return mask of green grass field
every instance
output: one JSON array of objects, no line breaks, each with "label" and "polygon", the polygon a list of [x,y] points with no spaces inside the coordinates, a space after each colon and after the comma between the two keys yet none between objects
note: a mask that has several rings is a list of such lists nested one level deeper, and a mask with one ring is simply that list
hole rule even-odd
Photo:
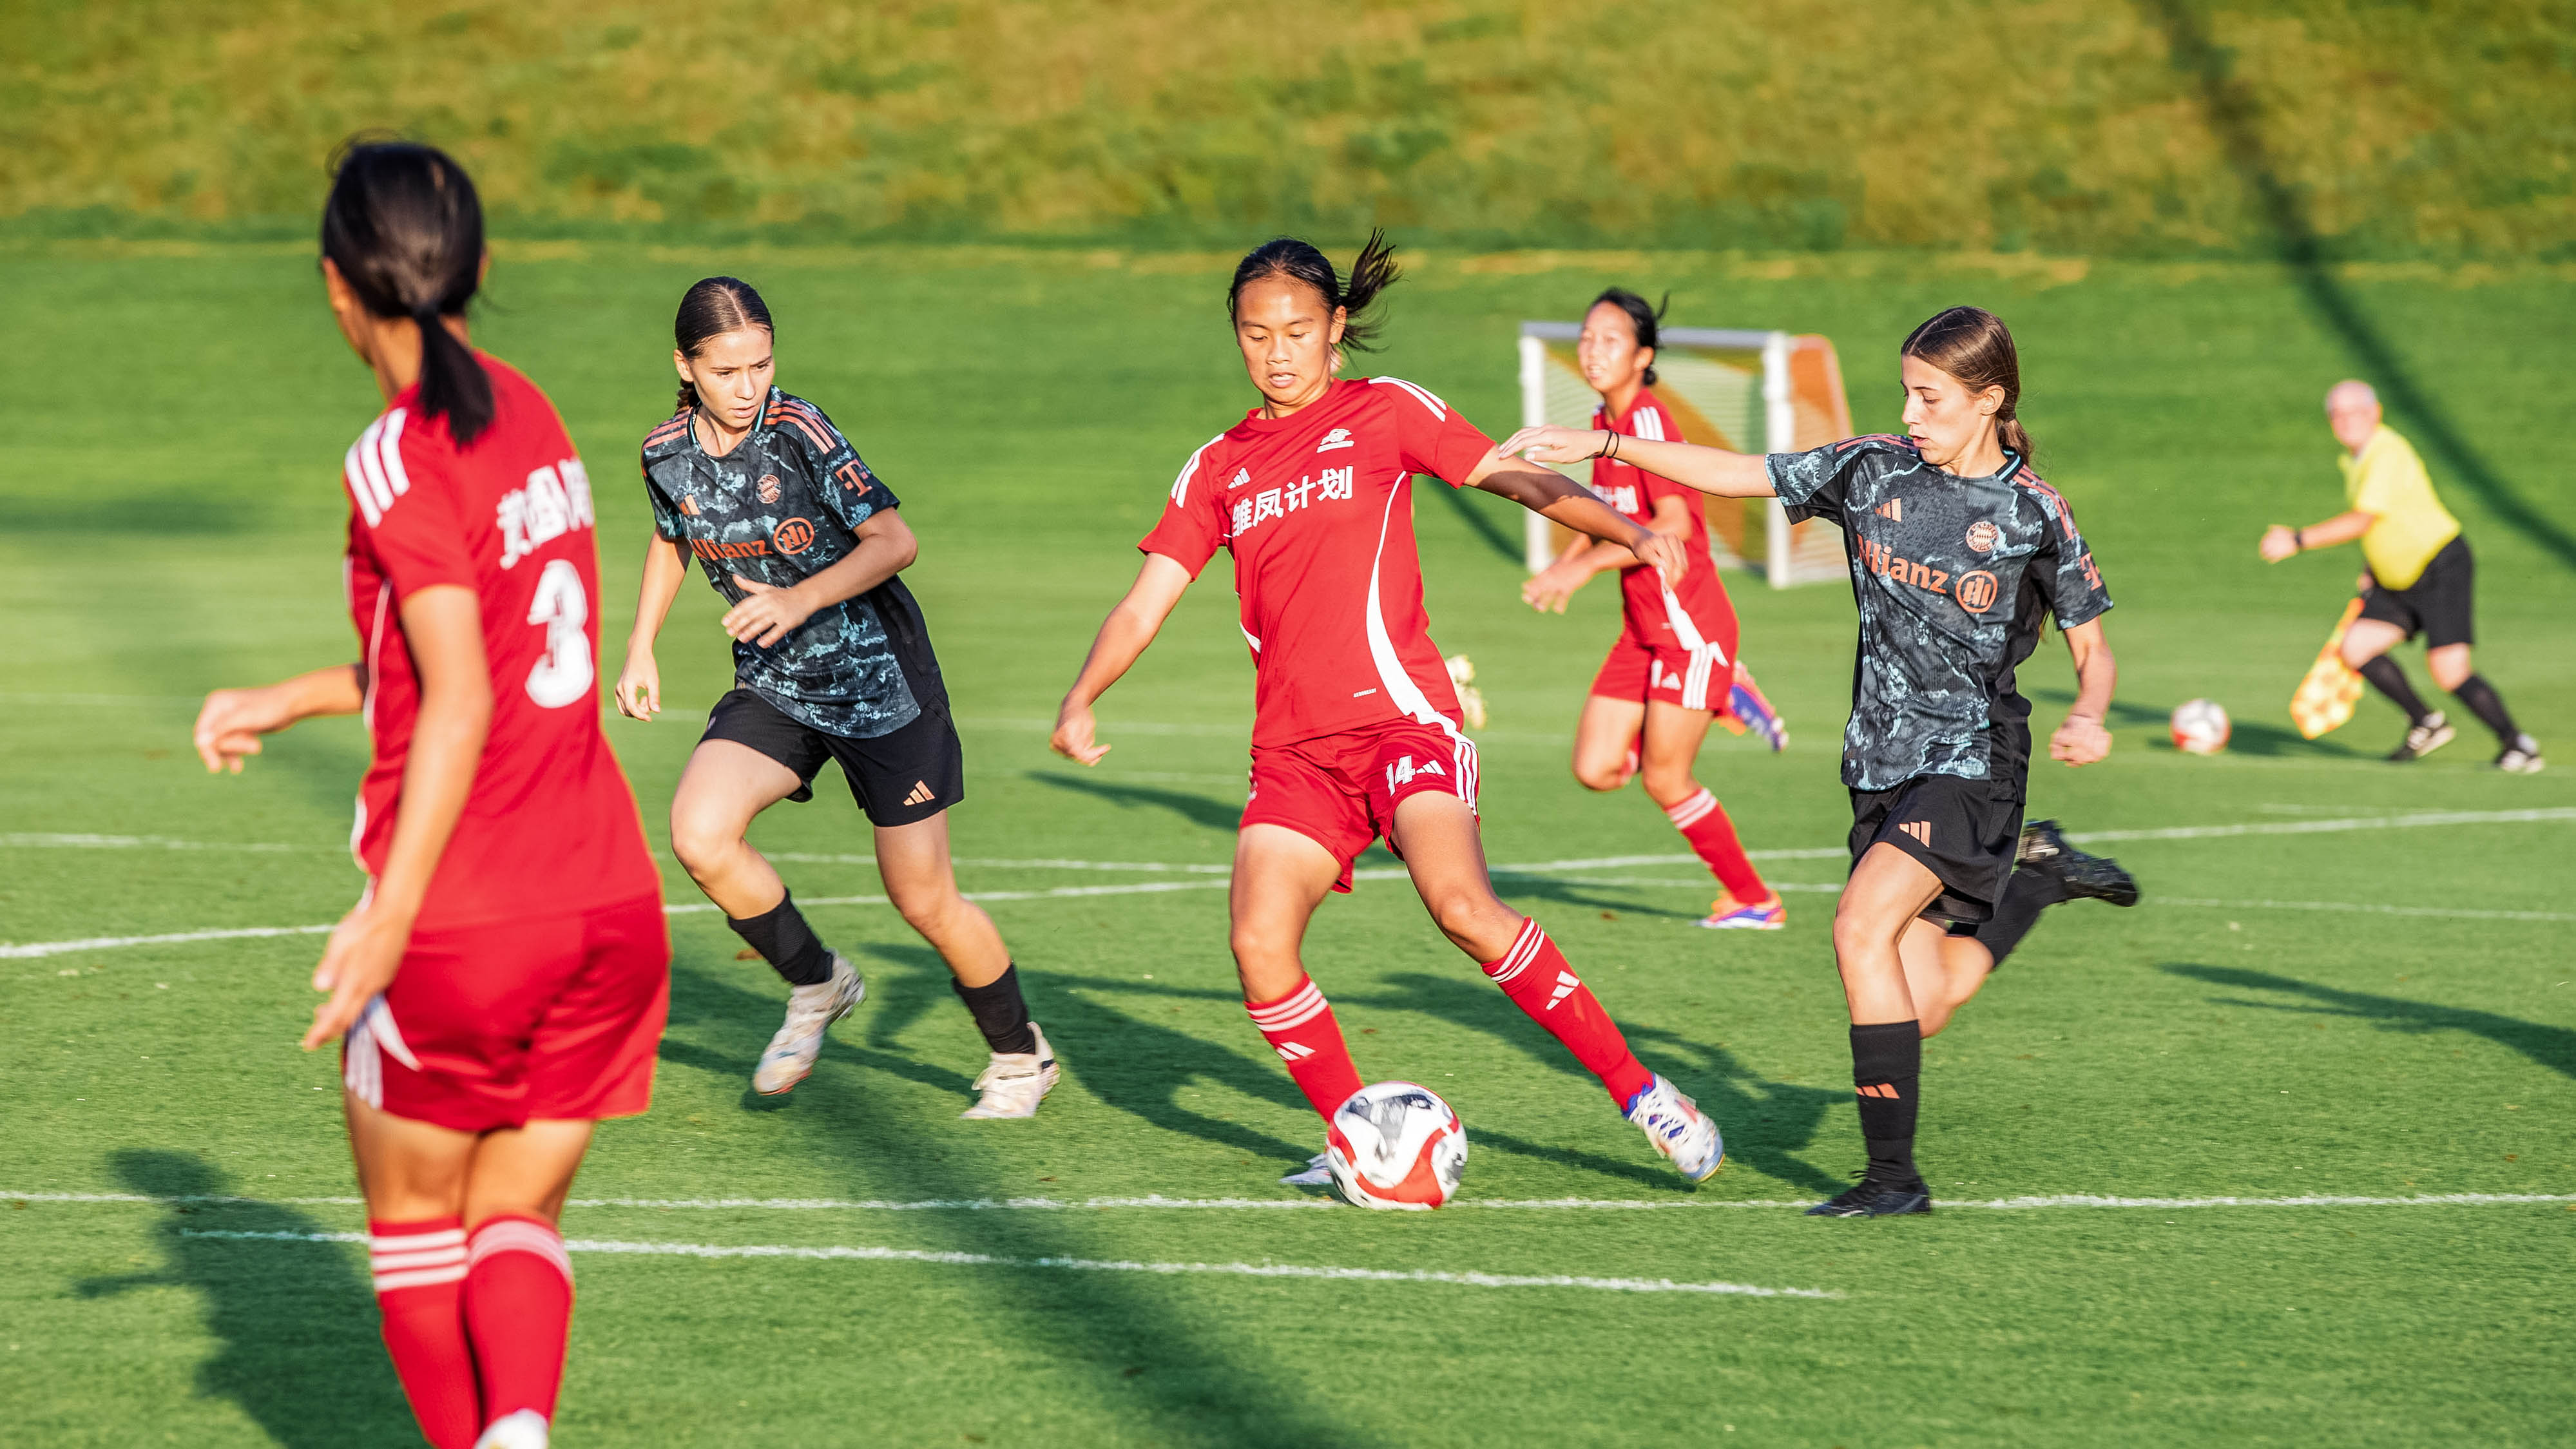
[{"label": "green grass field", "polygon": [[[1549,866],[1503,883],[1557,934],[1646,1057],[1720,1116],[1733,1161],[1693,1192],[1429,925],[1401,880],[1373,879],[1320,913],[1309,953],[1369,1075],[1428,1081],[1461,1110],[1475,1148],[1461,1202],[1433,1216],[1305,1209],[1273,1181],[1317,1146],[1317,1127],[1240,1013],[1217,888],[1072,896],[1067,887],[1216,884],[1240,800],[1250,681],[1219,566],[1102,714],[1115,753],[1088,773],[1047,754],[1044,724],[1182,457],[1249,400],[1221,324],[1225,257],[954,249],[730,253],[503,246],[478,337],[551,390],[598,478],[613,659],[649,520],[626,460],[669,403],[666,318],[685,283],[718,269],[752,277],[779,311],[783,383],[828,408],[904,499],[973,774],[955,832],[1070,1071],[1035,1123],[958,1122],[982,1048],[927,951],[882,904],[816,907],[817,926],[865,961],[876,989],[792,1098],[747,1091],[784,994],[665,860],[675,930],[674,1009],[653,1113],[603,1129],[567,1228],[584,1250],[561,1444],[1131,1445],[2557,1443],[2576,1413],[2565,1357],[2576,1278],[2576,992],[2566,946],[2576,776],[2501,777],[2482,729],[2416,768],[2379,763],[2400,722],[2382,702],[2313,746],[2289,729],[2285,701],[2351,585],[2349,556],[2259,565],[2257,531],[2340,507],[2319,395],[2358,364],[2276,272],[1864,255],[1772,262],[1686,254],[1429,256],[1399,292],[1385,361],[1500,430],[1516,419],[1511,338],[1521,317],[1569,317],[1604,282],[1674,289],[1676,321],[1821,330],[1838,341],[1862,428],[1894,421],[1893,345],[1939,304],[1990,305],[2022,338],[2031,428],[2104,563],[2124,677],[2112,760],[2034,776],[2031,812],[2107,833],[2149,900],[2061,909],[1927,1055],[1924,1163],[1946,1210],[1892,1225],[1800,1217],[1860,1162],[1827,925],[1848,807],[1834,775],[1853,633],[1847,592],[1733,580],[1749,657],[1796,730],[1785,756],[1720,737],[1704,771],[1791,898],[1790,929],[1758,938],[1686,930],[1708,893],[1686,865]],[[0,937],[0,1278],[0,1439],[19,1444],[415,1443],[366,1290],[357,1231],[330,1055],[297,1053],[312,935],[37,951],[48,943],[330,922],[358,889],[342,843],[365,742],[354,720],[299,727],[236,781],[200,774],[185,740],[197,695],[349,657],[338,570],[340,452],[378,404],[331,329],[303,250],[64,247],[10,253],[23,371],[0,416]],[[2416,391],[2484,461],[2486,492],[2435,460],[2480,557],[2481,667],[2545,743],[2576,751],[2571,561],[2490,500],[2576,527],[2555,370],[2576,306],[2566,270],[2336,273],[2321,284],[2394,343]],[[1537,866],[1680,850],[1645,799],[1586,795],[1563,763],[1583,689],[1615,626],[1615,591],[1596,584],[1562,620],[1518,608],[1508,509],[1427,489],[1418,506],[1436,638],[1475,657],[1495,715],[1483,742],[1490,855]],[[656,839],[694,719],[726,684],[710,595],[693,586],[664,639],[665,722],[609,724]],[[862,824],[836,786],[756,827],[806,901],[874,893]],[[2161,740],[2167,710],[2198,694],[2236,713],[2231,754],[2183,758]],[[2024,675],[2050,723],[2070,683],[2052,651]],[[1365,1270],[1394,1277],[1132,1271],[1143,1264]],[[1415,1274],[1577,1277],[1614,1286],[1488,1284]],[[1631,1290],[1664,1283],[1811,1290],[1828,1296]]]}]

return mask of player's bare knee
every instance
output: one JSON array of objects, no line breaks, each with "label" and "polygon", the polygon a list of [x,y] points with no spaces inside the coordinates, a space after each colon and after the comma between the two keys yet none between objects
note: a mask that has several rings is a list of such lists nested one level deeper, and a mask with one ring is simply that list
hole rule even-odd
[{"label": "player's bare knee", "polygon": [[1684,802],[1699,793],[1701,787],[1688,768],[1659,768],[1650,761],[1642,772],[1643,788],[1659,807],[1669,809]]},{"label": "player's bare knee", "polygon": [[1428,903],[1436,924],[1456,945],[1481,959],[1491,959],[1494,943],[1499,940],[1505,949],[1519,929],[1522,917],[1488,892],[1464,888],[1443,893]]},{"label": "player's bare knee", "polygon": [[1576,760],[1573,770],[1574,776],[1585,788],[1597,792],[1611,792],[1623,788],[1631,776],[1622,761],[1596,761]]},{"label": "player's bare knee", "polygon": [[917,886],[890,891],[892,902],[907,925],[926,939],[936,941],[951,933],[962,910],[972,909],[950,883],[936,886]]},{"label": "player's bare knee", "polygon": [[675,813],[671,825],[671,838],[674,855],[695,880],[722,869],[742,841],[740,835],[721,824]]}]

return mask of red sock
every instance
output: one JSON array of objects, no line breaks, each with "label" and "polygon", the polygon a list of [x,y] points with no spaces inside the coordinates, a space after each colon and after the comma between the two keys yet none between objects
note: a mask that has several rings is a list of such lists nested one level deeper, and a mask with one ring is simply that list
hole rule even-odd
[{"label": "red sock", "polygon": [[436,1449],[469,1449],[483,1427],[474,1362],[460,1304],[469,1251],[459,1217],[449,1217],[404,1223],[369,1220],[371,1264],[385,1343],[425,1439]]},{"label": "red sock", "polygon": [[1769,899],[1772,893],[1746,857],[1729,817],[1712,792],[1704,787],[1696,795],[1666,811],[1669,819],[1725,888],[1740,904],[1752,905]]},{"label": "red sock", "polygon": [[1363,1085],[1328,1002],[1310,978],[1302,977],[1297,987],[1279,1000],[1265,1004],[1246,1001],[1247,1011],[1267,1042],[1285,1062],[1289,1074],[1317,1112],[1329,1122],[1333,1111]]},{"label": "red sock", "polygon": [[539,1217],[505,1213],[483,1221],[471,1233],[464,1299],[465,1321],[480,1372],[486,1423],[525,1408],[551,1420],[558,1396],[574,1294],[569,1261],[557,1230]]},{"label": "red sock", "polygon": [[1636,1095],[1652,1086],[1652,1075],[1632,1054],[1623,1035],[1536,920],[1526,920],[1511,949],[1501,959],[1481,966],[1513,1003],[1550,1032],[1588,1069],[1597,1074],[1623,1112]]}]

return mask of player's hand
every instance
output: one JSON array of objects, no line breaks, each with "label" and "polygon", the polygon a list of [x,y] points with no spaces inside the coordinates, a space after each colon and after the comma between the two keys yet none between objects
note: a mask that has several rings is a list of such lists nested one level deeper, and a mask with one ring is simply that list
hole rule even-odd
[{"label": "player's hand", "polygon": [[2288,526],[2274,525],[2266,530],[2260,542],[2259,549],[2262,558],[2267,562],[2277,563],[2296,555],[2300,551],[2295,531]]},{"label": "player's hand", "polygon": [[241,773],[246,757],[262,753],[261,735],[280,730],[295,722],[281,690],[271,687],[214,690],[207,695],[193,729],[193,746],[210,773]]},{"label": "player's hand", "polygon": [[331,933],[326,950],[313,975],[313,989],[330,993],[328,999],[316,1007],[312,1025],[301,1041],[302,1048],[309,1051],[338,1038],[357,1023],[371,1001],[392,983],[411,936],[412,919],[369,902],[349,912]]},{"label": "player's hand", "polygon": [[1095,765],[1113,747],[1095,742],[1096,721],[1092,709],[1068,698],[1060,708],[1058,720],[1049,740],[1050,747],[1063,756],[1086,766]]},{"label": "player's hand", "polygon": [[654,657],[649,652],[629,655],[612,694],[621,713],[638,720],[651,721],[660,708],[658,666]]},{"label": "player's hand", "polygon": [[1504,457],[1518,456],[1542,464],[1571,464],[1597,457],[1608,445],[1609,433],[1548,425],[1521,428],[1498,446],[1497,452]]},{"label": "player's hand", "polygon": [[771,647],[804,623],[816,611],[796,589],[775,587],[736,575],[732,576],[735,583],[744,590],[747,596],[727,611],[720,622],[726,633],[738,642],[749,642],[763,648]]},{"label": "player's hand", "polygon": [[1570,596],[1588,581],[1590,573],[1561,560],[1523,582],[1520,592],[1525,603],[1539,612],[1564,614]]},{"label": "player's hand", "polygon": [[1655,567],[1668,588],[1681,582],[1688,569],[1687,552],[1680,541],[1670,536],[1648,530],[1645,536],[1632,545],[1632,550],[1640,562]]},{"label": "player's hand", "polygon": [[2074,768],[2099,762],[2111,752],[2112,736],[2099,719],[2070,714],[2050,738],[2050,757]]}]

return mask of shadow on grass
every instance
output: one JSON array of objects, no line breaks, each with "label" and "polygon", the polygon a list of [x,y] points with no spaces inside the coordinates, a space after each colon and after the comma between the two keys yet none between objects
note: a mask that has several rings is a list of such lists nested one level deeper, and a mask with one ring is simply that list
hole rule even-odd
[{"label": "shadow on grass", "polygon": [[[198,1370],[200,1392],[237,1403],[276,1443],[292,1449],[332,1449],[351,1444],[418,1443],[414,1422],[376,1331],[378,1319],[370,1282],[339,1245],[309,1242],[264,1242],[193,1235],[208,1230],[298,1237],[325,1231],[323,1225],[293,1208],[241,1200],[170,1203],[156,1228],[167,1262],[158,1271],[84,1280],[75,1287],[80,1298],[97,1299],[145,1287],[178,1286],[196,1292],[219,1349]],[[112,1169],[128,1191],[163,1198],[219,1198],[231,1190],[226,1176],[192,1152],[130,1148],[112,1154]]]},{"label": "shadow on grass", "polygon": [[1167,810],[1208,829],[1232,832],[1240,826],[1242,806],[1200,795],[1146,786],[1116,784],[1055,771],[1026,771],[1026,779],[1055,788],[1088,795],[1127,808],[1149,807]]},{"label": "shadow on grass", "polygon": [[[1196,1305],[1191,1280],[1120,1272],[1069,1271],[1032,1266],[1033,1260],[1125,1259],[1136,1255],[1134,1239],[1108,1236],[1080,1215],[1036,1212],[928,1212],[905,1215],[906,1226],[943,1250],[1015,1259],[1006,1264],[852,1269],[867,1274],[970,1274],[984,1286],[985,1325],[960,1325],[961,1342],[1008,1326],[1007,1342],[1089,1389],[1089,1411],[1119,1418],[1139,1442],[1211,1446],[1369,1445],[1379,1443],[1267,1364],[1255,1347]],[[850,1046],[834,1039],[815,1078],[797,1089],[806,1109],[781,1121],[796,1137],[785,1148],[848,1164],[852,1196],[931,1200],[1006,1198],[1025,1194],[1029,1123],[969,1123],[864,1105],[831,1068],[860,1064],[952,1091],[964,1106],[969,1075],[897,1052]],[[1143,1117],[1302,1163],[1306,1152],[1169,1105],[1171,1088],[1194,1073],[1260,1089],[1254,1064],[1176,1032],[1090,1007],[1066,987],[1088,979],[1029,972],[1033,1014],[1065,1025],[1068,1069],[1086,1088]],[[773,1000],[701,975],[682,992],[675,972],[675,1022],[685,995],[688,1026],[723,1038],[708,1056],[740,1050],[745,1071],[777,1012]],[[864,1328],[867,1290],[826,1294],[846,1309]],[[961,1414],[1016,1413],[1008,1405],[960,1405]]]},{"label": "shadow on grass", "polygon": [[2496,1014],[2330,987],[2260,971],[2195,963],[2163,963],[2161,970],[2218,985],[2278,993],[2296,999],[2287,1001],[2238,998],[2213,998],[2223,1004],[2272,1011],[2347,1017],[2374,1022],[2383,1029],[2404,1032],[2463,1031],[2478,1035],[2519,1052],[2542,1067],[2576,1078],[2576,1031]]}]

